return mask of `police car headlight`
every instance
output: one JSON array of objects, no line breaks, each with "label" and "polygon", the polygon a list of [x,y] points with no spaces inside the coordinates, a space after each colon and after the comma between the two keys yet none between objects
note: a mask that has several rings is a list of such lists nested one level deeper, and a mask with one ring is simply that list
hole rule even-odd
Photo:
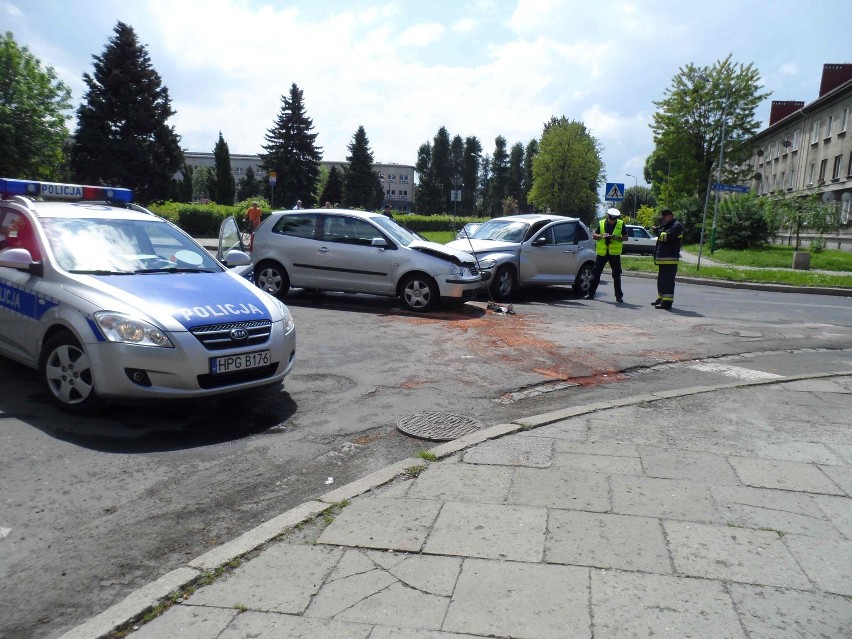
[{"label": "police car headlight", "polygon": [[165,334],[158,328],[149,323],[123,314],[107,312],[96,312],[94,317],[108,341],[113,342],[136,344],[146,346],[173,348],[173,344]]},{"label": "police car headlight", "polygon": [[478,262],[480,269],[484,270],[493,269],[496,265],[496,261],[493,259],[479,259]]},{"label": "police car headlight", "polygon": [[284,326],[285,333],[289,333],[294,328],[295,324],[293,317],[288,308],[281,301],[276,298],[273,298],[275,301],[281,313]]}]

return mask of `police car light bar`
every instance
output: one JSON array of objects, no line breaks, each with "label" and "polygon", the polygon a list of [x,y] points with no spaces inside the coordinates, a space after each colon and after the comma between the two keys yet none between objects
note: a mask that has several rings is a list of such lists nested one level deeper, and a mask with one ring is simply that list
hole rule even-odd
[{"label": "police car light bar", "polygon": [[4,197],[16,195],[37,196],[48,198],[53,198],[75,200],[103,200],[120,203],[132,203],[133,195],[132,190],[123,188],[78,185],[13,179],[0,178],[0,197]]}]

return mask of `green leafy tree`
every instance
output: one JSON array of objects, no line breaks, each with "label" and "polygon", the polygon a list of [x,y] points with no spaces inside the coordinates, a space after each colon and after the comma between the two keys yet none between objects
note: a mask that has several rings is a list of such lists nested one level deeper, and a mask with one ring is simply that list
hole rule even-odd
[{"label": "green leafy tree", "polygon": [[348,146],[349,154],[347,158],[348,163],[343,182],[343,202],[346,207],[351,208],[361,207],[370,210],[380,207],[384,198],[384,191],[379,177],[373,166],[373,157],[365,130],[363,126],[359,126]]},{"label": "green leafy tree", "polygon": [[643,205],[639,207],[635,220],[636,223],[648,229],[650,229],[658,223],[659,215],[653,206]]},{"label": "green leafy tree", "polygon": [[643,206],[647,206],[653,208],[657,206],[657,201],[650,188],[642,186],[633,186],[625,189],[623,201],[619,202],[617,208],[623,215],[635,218],[635,213]]},{"label": "green leafy tree", "polygon": [[[752,151],[751,139],[760,127],[754,111],[769,94],[761,92],[760,74],[753,66],[734,63],[729,56],[710,67],[698,67],[690,63],[678,71],[663,99],[655,103],[658,108],[651,125],[654,134],[655,158],[649,176],[653,184],[658,185],[660,201],[667,205],[681,197],[696,194],[701,198],[705,196],[711,179],[716,180],[723,127],[725,146],[723,155],[722,182],[737,181],[748,173],[747,160]],[[665,163],[667,174],[665,181],[660,183],[661,162]]]},{"label": "green leafy tree", "polygon": [[192,201],[193,193],[192,179],[194,168],[184,163],[179,171],[175,173],[170,183],[169,199],[176,202],[188,203]]},{"label": "green leafy tree", "polygon": [[210,167],[198,167],[192,174],[191,178],[192,190],[192,201],[205,201],[211,199],[211,187],[215,182],[215,175],[214,170]]},{"label": "green leafy tree", "polygon": [[329,172],[327,180],[320,196],[320,205],[324,206],[326,202],[336,205],[343,202],[343,176],[336,166],[332,166]]},{"label": "green leafy tree", "polygon": [[540,209],[549,209],[557,213],[579,216],[587,225],[595,219],[598,194],[603,178],[603,167],[600,144],[588,131],[583,123],[564,118],[553,119],[545,125],[537,153],[533,162],[533,185],[528,197],[530,202]]},{"label": "green leafy tree", "polygon": [[822,202],[819,194],[815,193],[807,196],[792,196],[782,199],[775,199],[768,202],[766,215],[770,237],[785,229],[791,241],[795,235],[795,250],[801,250],[801,232],[815,233],[821,236],[825,233],[834,231],[838,228],[840,223],[838,210],[834,203],[826,204]]},{"label": "green leafy tree", "polygon": [[238,200],[241,201],[247,200],[261,195],[264,186],[258,181],[253,167],[249,166],[246,171],[244,178],[239,182],[238,189]]},{"label": "green leafy tree", "polygon": [[11,32],[0,35],[0,150],[0,175],[33,179],[60,179],[64,158],[64,144],[69,134],[66,123],[70,109],[71,90],[60,80],[52,67],[43,67],[40,61],[30,53],[27,47],[18,47]]},{"label": "green leafy tree", "polygon": [[451,163],[451,143],[449,133],[446,127],[441,127],[433,138],[431,156],[431,163],[430,167],[433,183],[440,191],[441,204],[436,213],[443,213],[449,210],[452,185],[450,178],[453,174],[453,167]]},{"label": "green leafy tree", "polygon": [[532,139],[526,146],[524,154],[524,181],[523,186],[525,194],[525,200],[526,204],[522,210],[525,212],[532,212],[534,208],[528,201],[528,195],[533,183],[533,160],[539,150],[539,145],[538,140]]},{"label": "green leafy tree", "polygon": [[215,186],[213,192],[213,201],[218,204],[233,205],[235,200],[236,189],[234,177],[232,176],[229,148],[220,131],[218,140],[214,148],[215,172]]},{"label": "green leafy tree", "polygon": [[729,196],[722,199],[719,205],[717,225],[717,242],[720,248],[725,248],[738,250],[764,247],[770,240],[770,229],[767,219],[766,210],[768,200],[750,193],[748,194]]},{"label": "green leafy tree", "polygon": [[478,138],[474,136],[470,136],[464,139],[464,146],[461,169],[462,185],[462,198],[459,204],[459,212],[463,215],[472,215],[475,213],[480,156],[482,151],[482,147]]},{"label": "green leafy tree", "polygon": [[94,73],[82,76],[88,89],[77,112],[78,125],[72,150],[72,163],[75,179],[85,183],[118,185],[133,189],[136,200],[142,203],[165,199],[168,195],[170,181],[184,162],[178,136],[167,121],[174,113],[168,91],[153,68],[146,48],[140,44],[132,27],[118,21],[114,34],[101,56],[94,56]]},{"label": "green leafy tree", "polygon": [[265,152],[262,156],[262,165],[265,171],[275,171],[277,175],[276,183],[270,195],[273,205],[276,201],[279,206],[290,207],[298,200],[302,200],[304,206],[311,206],[319,178],[320,164],[322,158],[321,149],[316,143],[317,133],[313,133],[313,120],[306,115],[303,99],[303,91],[293,82],[288,96],[281,95],[282,105],[273,127],[267,131],[263,148]]},{"label": "green leafy tree", "polygon": [[492,179],[491,172],[491,159],[489,155],[485,155],[480,165],[480,170],[477,183],[477,200],[480,210],[485,216],[494,217],[491,212],[487,209],[487,198]]}]

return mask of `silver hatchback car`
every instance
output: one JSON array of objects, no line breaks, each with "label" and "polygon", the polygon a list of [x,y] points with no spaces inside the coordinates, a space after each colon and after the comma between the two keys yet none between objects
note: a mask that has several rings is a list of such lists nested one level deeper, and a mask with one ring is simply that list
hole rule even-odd
[{"label": "silver hatchback car", "polygon": [[588,292],[593,277],[595,258],[595,243],[588,228],[579,219],[557,215],[524,214],[491,219],[476,230],[470,239],[450,242],[446,246],[475,254],[484,280],[488,281],[493,297],[502,300],[509,299],[519,286],[572,285],[576,292],[582,294]]},{"label": "silver hatchback car", "polygon": [[293,287],[318,290],[373,294],[400,298],[407,309],[414,311],[428,311],[436,308],[442,299],[462,302],[475,297],[483,284],[475,261],[468,253],[426,240],[382,214],[362,211],[334,209],[274,211],[253,234],[251,251],[256,285],[281,299]]}]

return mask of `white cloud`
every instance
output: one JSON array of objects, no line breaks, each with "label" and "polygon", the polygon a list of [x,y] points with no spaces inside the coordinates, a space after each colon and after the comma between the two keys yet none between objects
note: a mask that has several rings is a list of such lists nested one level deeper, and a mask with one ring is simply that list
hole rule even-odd
[{"label": "white cloud", "polygon": [[458,21],[452,26],[452,30],[457,33],[470,33],[477,27],[477,23],[474,19],[470,18],[465,18]]},{"label": "white cloud", "polygon": [[405,30],[396,38],[396,42],[402,46],[424,46],[437,41],[443,36],[445,29],[443,25],[436,23],[414,25]]},{"label": "white cloud", "polygon": [[2,2],[0,2],[0,7],[4,13],[14,17],[20,17],[24,15],[22,11],[14,4],[5,0]]}]

